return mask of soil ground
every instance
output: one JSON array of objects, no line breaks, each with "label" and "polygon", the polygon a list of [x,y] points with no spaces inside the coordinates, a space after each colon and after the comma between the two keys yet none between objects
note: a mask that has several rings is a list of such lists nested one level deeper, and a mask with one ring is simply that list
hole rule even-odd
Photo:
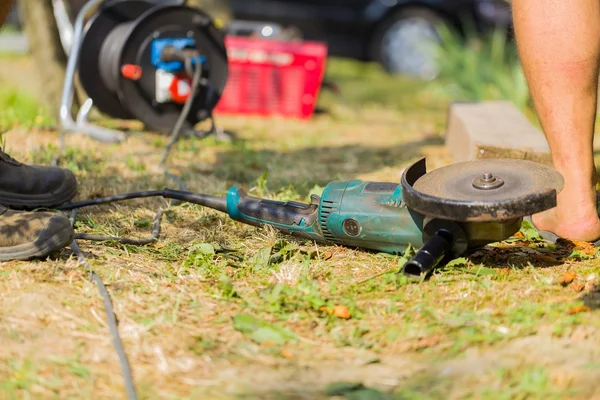
[{"label": "soil ground", "polygon": [[[110,291],[140,398],[149,399],[526,399],[600,399],[600,268],[595,249],[581,243],[564,242],[552,247],[539,242],[527,227],[509,241],[489,246],[436,272],[430,280],[413,284],[395,275],[404,258],[294,240],[267,229],[250,227],[233,222],[217,212],[186,204],[171,207],[163,200],[150,198],[81,210],[76,227],[78,232],[135,237],[148,236],[153,215],[160,206],[166,209],[159,241],[147,247],[80,241],[81,248]],[[402,169],[424,155],[431,170],[451,162],[442,144],[446,105],[409,85],[394,93],[396,103],[389,105],[355,74],[338,76],[341,86],[370,100],[361,108],[323,93],[326,111],[307,122],[277,119],[218,117],[218,125],[237,134],[235,142],[184,140],[172,152],[169,166],[192,191],[221,194],[233,184],[245,186],[252,194],[276,199],[305,201],[311,191],[318,192],[329,180],[354,178],[398,182]],[[0,399],[125,399],[118,361],[110,340],[102,300],[68,247],[43,261],[0,264]],[[174,185],[157,166],[166,139],[163,135],[131,132],[125,144],[102,144],[78,135],[69,135],[61,164],[78,175],[81,199]],[[49,163],[58,150],[58,133],[35,126],[15,125],[5,134],[6,148],[13,156],[27,163]],[[26,58],[2,58],[0,69],[1,85],[36,94],[35,71]]]}]

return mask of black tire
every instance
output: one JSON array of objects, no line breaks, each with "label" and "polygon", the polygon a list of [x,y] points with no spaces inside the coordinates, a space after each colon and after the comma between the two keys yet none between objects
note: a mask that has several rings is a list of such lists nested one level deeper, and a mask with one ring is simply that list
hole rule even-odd
[{"label": "black tire", "polygon": [[[433,57],[429,55],[421,54],[423,60],[427,59],[429,62],[422,67],[415,66],[409,67],[407,62],[407,66],[403,67],[398,61],[398,54],[392,59],[386,48],[386,41],[391,33],[399,24],[409,22],[415,22],[425,29],[431,29],[433,35],[432,39],[437,40],[437,35],[434,30],[440,25],[448,25],[448,21],[440,15],[428,9],[422,8],[409,8],[398,10],[382,21],[375,31],[370,42],[369,51],[369,60],[378,62],[389,74],[398,74],[428,80],[435,78],[437,75],[437,70],[434,66]],[[419,57],[417,53],[407,53],[408,56]],[[418,62],[418,57],[414,61]]]}]

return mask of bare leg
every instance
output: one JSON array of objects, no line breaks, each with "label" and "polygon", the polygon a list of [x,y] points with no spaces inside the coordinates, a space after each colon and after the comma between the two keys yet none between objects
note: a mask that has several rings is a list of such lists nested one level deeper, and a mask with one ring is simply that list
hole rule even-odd
[{"label": "bare leg", "polygon": [[600,60],[600,0],[513,0],[514,22],[518,46],[524,69],[534,101],[536,110],[551,150],[554,168],[565,177],[565,188],[558,197],[558,207],[533,216],[533,222],[539,229],[549,231],[567,239],[593,241],[600,238],[600,221],[597,213],[595,188],[596,172],[593,157],[593,136],[597,99],[598,76]]}]

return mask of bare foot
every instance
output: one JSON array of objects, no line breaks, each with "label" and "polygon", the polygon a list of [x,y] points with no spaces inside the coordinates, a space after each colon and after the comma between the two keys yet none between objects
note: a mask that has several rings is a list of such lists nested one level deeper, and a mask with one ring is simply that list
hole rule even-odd
[{"label": "bare foot", "polygon": [[558,194],[557,207],[532,216],[532,220],[537,229],[551,232],[565,239],[593,242],[600,239],[600,219],[598,216],[595,187],[585,188],[575,185],[569,185],[566,181],[564,189]]}]

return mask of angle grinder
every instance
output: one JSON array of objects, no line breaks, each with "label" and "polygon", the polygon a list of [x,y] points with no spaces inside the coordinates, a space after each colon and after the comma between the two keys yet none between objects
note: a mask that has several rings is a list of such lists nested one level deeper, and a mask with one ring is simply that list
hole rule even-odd
[{"label": "angle grinder", "polygon": [[241,188],[233,187],[222,197],[168,189],[127,194],[69,204],[59,207],[65,210],[135,198],[158,196],[198,204],[226,213],[234,220],[251,225],[269,225],[287,234],[315,241],[402,255],[410,245],[420,249],[403,267],[402,272],[408,277],[419,278],[430,273],[436,266],[461,256],[468,251],[509,238],[519,231],[523,217],[556,207],[556,196],[562,190],[564,183],[562,176],[554,170],[536,162],[512,159],[485,159],[454,164],[427,173],[424,157],[406,169],[402,175],[400,183],[353,180],[329,182],[320,196],[312,195],[310,203],[272,201],[251,196]]}]

